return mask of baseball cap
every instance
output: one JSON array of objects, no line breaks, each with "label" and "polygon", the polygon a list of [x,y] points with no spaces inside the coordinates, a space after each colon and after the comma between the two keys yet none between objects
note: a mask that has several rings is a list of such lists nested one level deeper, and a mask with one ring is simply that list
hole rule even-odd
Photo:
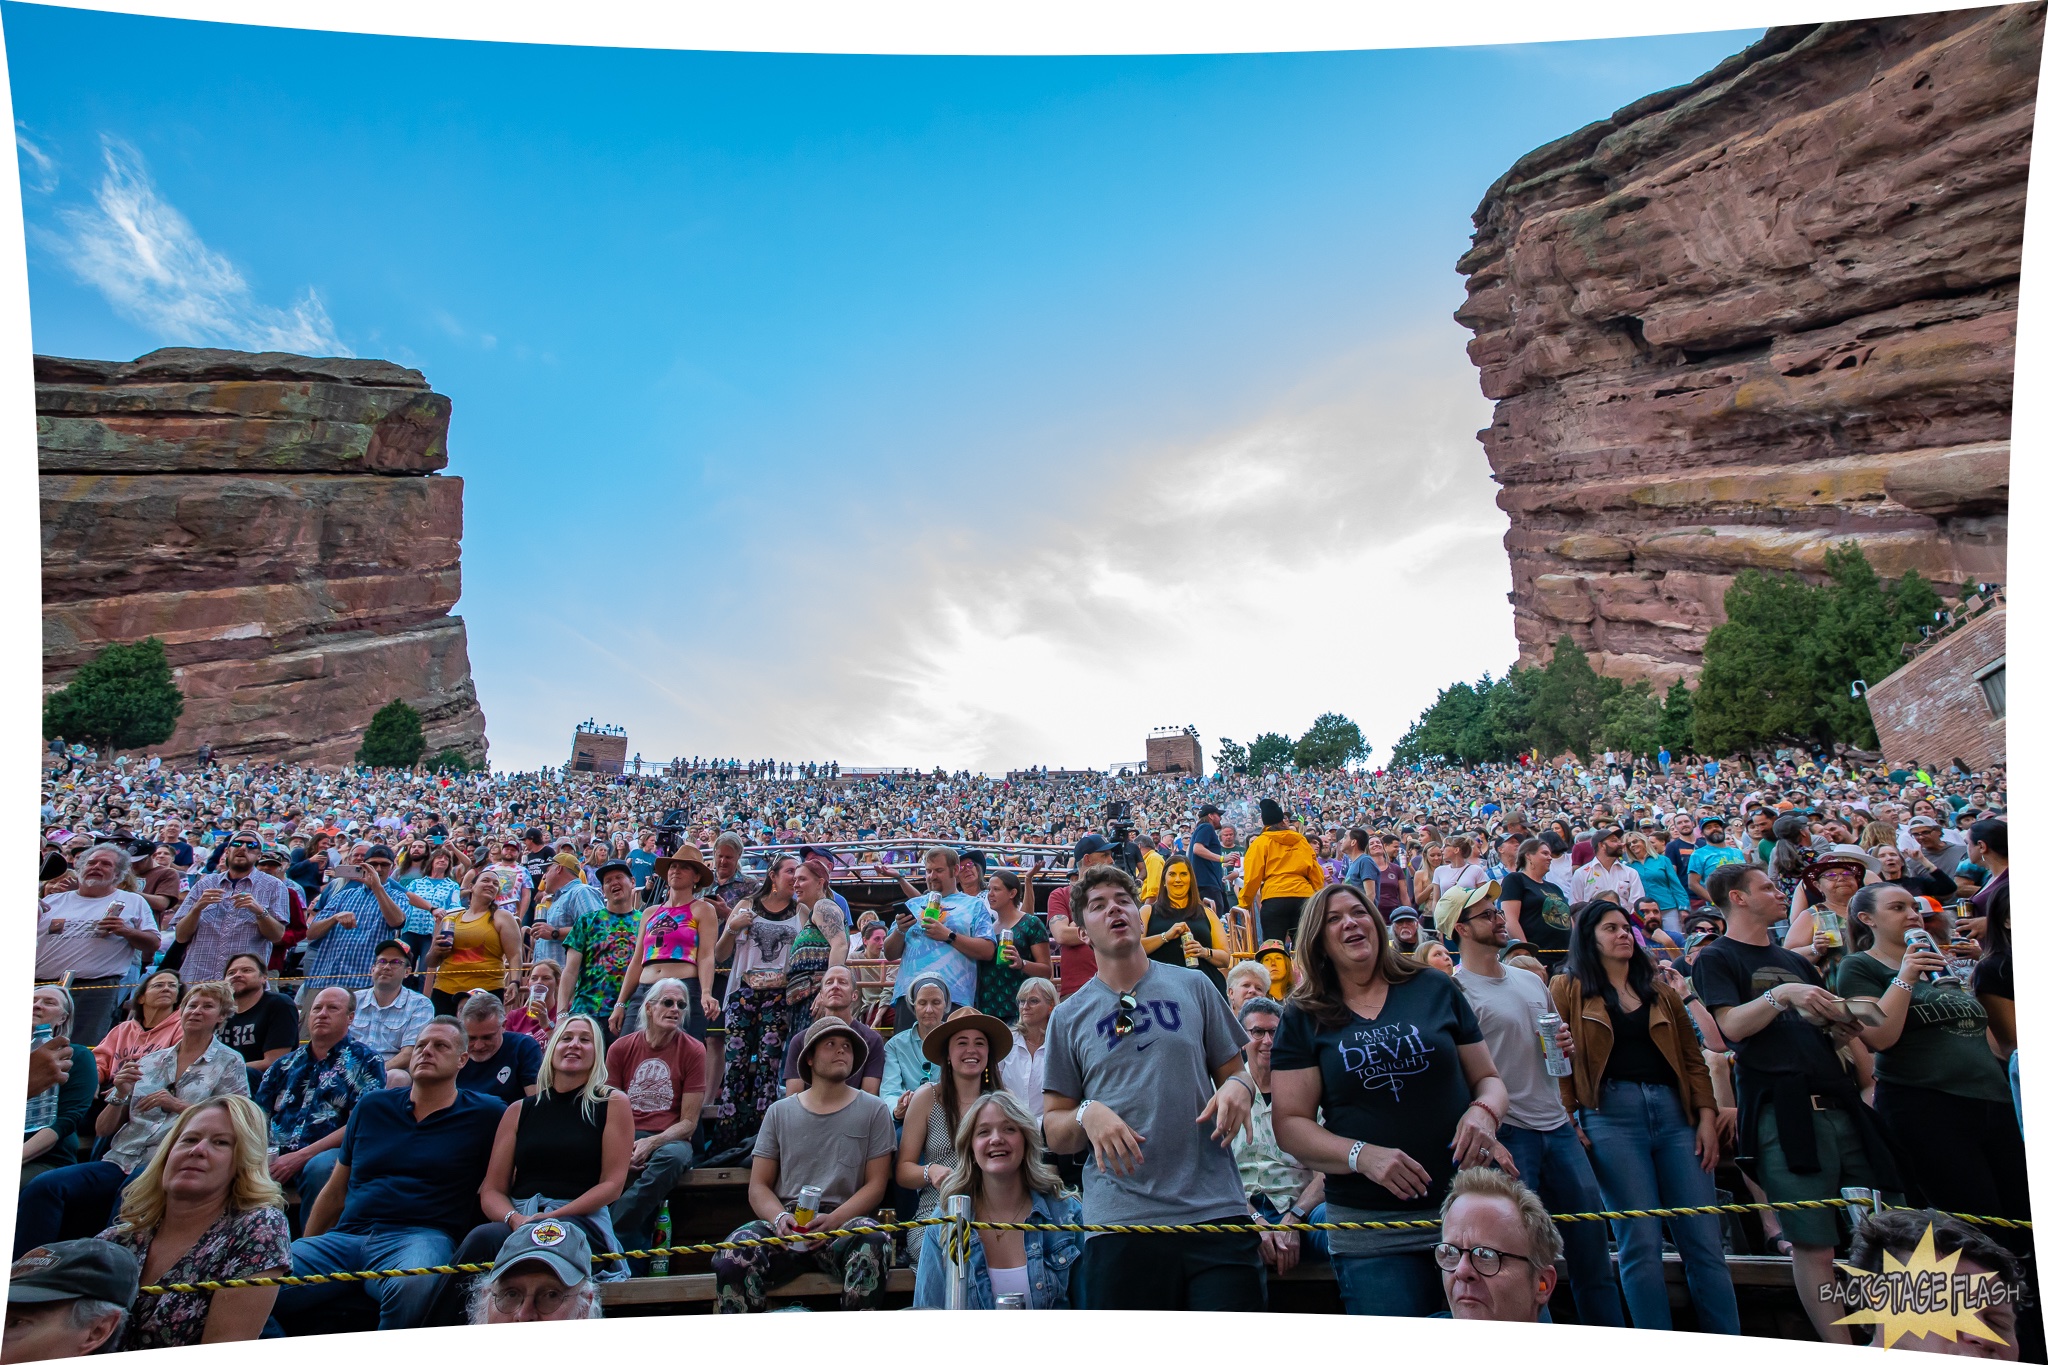
[{"label": "baseball cap", "polygon": [[1498,895],[1500,885],[1496,882],[1488,881],[1476,887],[1453,887],[1441,896],[1434,909],[1434,921],[1437,934],[1447,941],[1453,938],[1456,924],[1474,906],[1487,899]]},{"label": "baseball cap", "polygon": [[1081,837],[1075,845],[1075,855],[1077,859],[1107,851],[1113,846],[1102,835],[1090,833]]},{"label": "baseball cap", "polygon": [[1907,826],[1908,830],[1925,828],[1942,829],[1940,822],[1929,816],[1921,815],[1914,817],[1908,821]]},{"label": "baseball cap", "polygon": [[591,1254],[586,1236],[573,1221],[543,1218],[522,1225],[505,1240],[494,1259],[494,1268],[485,1283],[494,1284],[517,1266],[537,1264],[543,1265],[554,1273],[566,1287],[574,1288],[584,1283],[591,1275]]},{"label": "baseball cap", "polygon": [[95,1238],[55,1242],[30,1249],[12,1264],[8,1301],[17,1305],[81,1299],[92,1299],[127,1306],[134,1300],[139,1282],[139,1264],[134,1254],[125,1247]]},{"label": "baseball cap", "polygon": [[611,860],[602,864],[595,869],[592,879],[601,885],[608,873],[616,870],[624,873],[628,876],[629,880],[633,879],[633,869],[628,862],[621,860]]},{"label": "baseball cap", "polygon": [[1413,906],[1403,905],[1393,910],[1389,917],[1389,924],[1404,921],[1419,921],[1419,913]]}]

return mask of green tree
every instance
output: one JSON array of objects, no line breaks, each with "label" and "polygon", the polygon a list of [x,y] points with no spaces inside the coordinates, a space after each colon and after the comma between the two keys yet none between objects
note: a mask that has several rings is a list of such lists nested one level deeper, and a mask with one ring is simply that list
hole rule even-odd
[{"label": "green tree", "polygon": [[1724,594],[1725,622],[1710,631],[1705,647],[1703,669],[1695,700],[1695,748],[1710,753],[1744,751],[1783,739],[1807,739],[1815,712],[1814,681],[1808,656],[1818,613],[1818,590],[1796,576],[1744,569]]},{"label": "green tree", "polygon": [[441,751],[429,761],[428,766],[432,771],[459,774],[466,773],[472,770],[471,765],[458,749],[448,748]]},{"label": "green tree", "polygon": [[1216,755],[1216,760],[1219,770],[1240,773],[1248,771],[1249,757],[1244,745],[1226,737],[1219,740]]},{"label": "green tree", "polygon": [[1601,727],[1597,742],[1608,748],[1652,755],[1657,749],[1660,724],[1663,718],[1662,705],[1646,681],[1628,685],[1604,700],[1601,707]]},{"label": "green tree", "polygon": [[1691,751],[1693,747],[1694,713],[1693,692],[1680,680],[1674,680],[1667,690],[1658,727],[1658,743],[1676,755]]},{"label": "green tree", "polygon": [[1941,602],[1930,585],[1911,569],[1896,584],[1883,585],[1855,542],[1826,550],[1823,560],[1832,582],[1820,592],[1810,656],[1815,686],[1816,733],[1830,741],[1843,741],[1864,749],[1875,749],[1878,740],[1865,698],[1850,695],[1850,685],[1859,679],[1872,684],[1904,664],[1902,646],[1918,638],[1920,626],[1930,623]]},{"label": "green tree", "polygon": [[1940,604],[1931,587],[1913,571],[1892,585],[1881,583],[1856,542],[1827,550],[1823,562],[1830,581],[1816,586],[1791,575],[1744,570],[1724,595],[1725,622],[1709,633],[1699,689],[1695,697],[1694,747],[1705,752],[1727,752],[1789,741],[1875,745],[1875,734],[1865,701],[1848,696],[1852,682],[1874,683],[1903,664],[1900,647],[1915,638]]},{"label": "green tree", "polygon": [[1293,760],[1302,769],[1341,769],[1353,760],[1363,762],[1372,751],[1358,726],[1346,717],[1337,713],[1323,713],[1293,747]]},{"label": "green tree", "polygon": [[1294,743],[1287,736],[1267,731],[1256,737],[1247,751],[1246,772],[1255,775],[1285,766],[1293,757]]},{"label": "green tree", "polygon": [[1595,674],[1583,649],[1567,635],[1556,642],[1551,663],[1542,670],[1541,681],[1534,686],[1529,718],[1530,741],[1546,754],[1569,749],[1583,756],[1589,752],[1602,724],[1602,703],[1621,688],[1618,683]]},{"label": "green tree", "polygon": [[410,767],[418,762],[426,747],[420,714],[403,700],[392,700],[372,717],[356,755],[357,762],[373,767],[390,768]]},{"label": "green tree", "polygon": [[172,676],[160,638],[152,637],[133,644],[110,644],[78,669],[68,684],[45,699],[43,733],[46,739],[60,736],[104,750],[143,748],[168,741],[182,712],[184,699]]}]

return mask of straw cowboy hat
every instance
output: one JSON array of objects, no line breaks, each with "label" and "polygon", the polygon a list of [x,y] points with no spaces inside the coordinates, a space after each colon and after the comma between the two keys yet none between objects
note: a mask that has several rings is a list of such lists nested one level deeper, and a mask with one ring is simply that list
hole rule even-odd
[{"label": "straw cowboy hat", "polygon": [[962,1007],[923,1038],[923,1051],[927,1061],[942,1067],[947,1062],[950,1039],[961,1032],[971,1030],[983,1032],[990,1048],[987,1066],[992,1069],[1003,1060],[1012,1047],[1013,1035],[1010,1026],[993,1016],[981,1013],[970,1007]]},{"label": "straw cowboy hat", "polygon": [[665,880],[669,868],[679,865],[692,868],[697,872],[699,890],[707,889],[717,882],[714,873],[694,846],[682,845],[672,854],[658,858],[654,864],[653,875],[658,879]]}]

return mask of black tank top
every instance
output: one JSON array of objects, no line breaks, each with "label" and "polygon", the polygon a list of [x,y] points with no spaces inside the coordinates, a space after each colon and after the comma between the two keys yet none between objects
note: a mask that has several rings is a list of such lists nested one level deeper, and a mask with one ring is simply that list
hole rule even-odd
[{"label": "black tank top", "polygon": [[580,1093],[551,1091],[522,1099],[515,1144],[513,1182],[509,1196],[516,1201],[536,1195],[563,1200],[579,1198],[600,1182],[602,1167],[602,1143],[607,1104],[602,1100],[592,1102],[592,1117],[584,1118]]},{"label": "black tank top", "polygon": [[1624,1013],[1610,1006],[1613,1028],[1613,1044],[1603,1079],[1627,1081],[1678,1088],[1678,1077],[1661,1051],[1656,1046],[1649,1031],[1650,1001],[1640,1001],[1635,1011]]}]

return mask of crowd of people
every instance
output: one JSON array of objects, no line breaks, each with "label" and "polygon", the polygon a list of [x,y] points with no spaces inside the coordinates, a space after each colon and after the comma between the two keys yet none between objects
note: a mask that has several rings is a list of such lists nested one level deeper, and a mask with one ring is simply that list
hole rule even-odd
[{"label": "crowd of people", "polygon": [[[2003,774],[1787,750],[1738,760],[1606,755],[1476,767],[1239,775],[848,773],[831,764],[696,762],[633,778],[103,761],[65,749],[45,769],[30,1085],[7,1355],[30,1337],[138,1347],[376,1326],[596,1315],[603,1284],[649,1265],[601,1253],[659,1249],[693,1167],[744,1165],[750,1214],[709,1266],[722,1312],[764,1311],[776,1286],[805,1270],[832,1276],[845,1308],[881,1307],[895,1267],[914,1268],[916,1307],[948,1302],[948,1228],[888,1231],[966,1194],[989,1229],[968,1237],[966,1303],[991,1308],[1261,1309],[1272,1277],[1326,1262],[1348,1312],[1548,1320],[1561,1264],[1576,1321],[1670,1330],[1666,1243],[1677,1252],[1699,1330],[1741,1332],[1722,1217],[1552,1223],[1549,1214],[1828,1198],[1853,1185],[1945,1214],[2030,1218],[2020,1126]],[[1851,1257],[1927,1226],[2014,1285],[2016,1313],[1999,1353],[2039,1336],[2030,1234],[1902,1212],[1863,1220]],[[1764,1251],[1786,1256],[1816,1335],[1849,1341],[1825,1298],[1852,1226],[1837,1210],[1782,1210],[1763,1219]],[[136,1296],[135,1284],[440,1265],[496,1260],[492,1273]],[[1247,1227],[1244,1231],[1079,1234],[1068,1224]],[[1321,1231],[1300,1224],[1419,1221],[1425,1228]]]}]

